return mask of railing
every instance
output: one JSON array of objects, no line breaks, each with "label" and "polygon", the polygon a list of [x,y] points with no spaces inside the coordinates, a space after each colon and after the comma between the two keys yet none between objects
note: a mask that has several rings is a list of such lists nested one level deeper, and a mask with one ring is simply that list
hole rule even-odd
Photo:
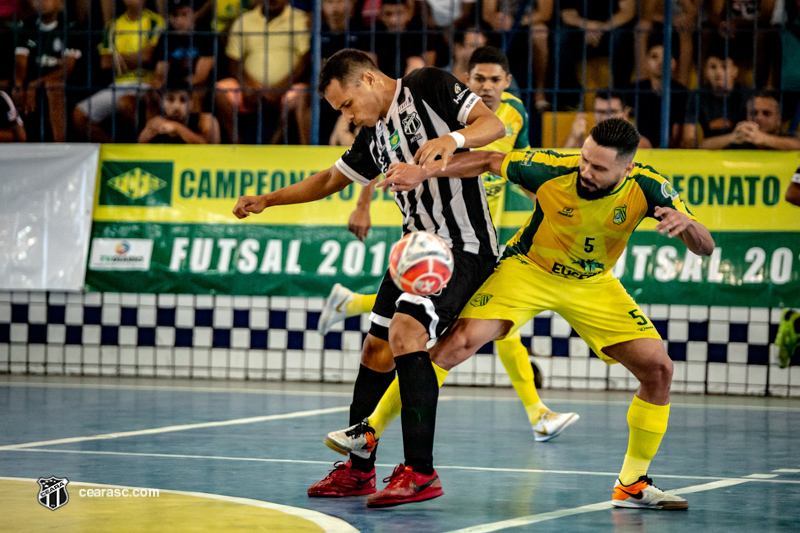
[{"label": "railing", "polygon": [[[450,13],[467,6],[458,23],[438,27],[433,12],[421,1],[398,5],[392,0],[376,12],[373,0],[295,2],[290,17],[278,10],[267,35],[252,29],[259,27],[247,0],[147,1],[143,18],[113,24],[126,15],[123,2],[80,0],[66,3],[58,17],[43,11],[23,13],[22,8],[0,14],[3,23],[1,49],[16,56],[0,65],[0,87],[10,95],[24,122],[28,140],[131,142],[150,137],[162,142],[188,142],[170,123],[179,122],[206,142],[305,144],[327,143],[334,114],[317,95],[317,78],[322,61],[344,42],[372,53],[389,75],[402,76],[410,64],[405,57],[416,48],[424,63],[436,56],[435,65],[458,69],[466,51],[483,41],[506,50],[519,94],[531,115],[531,145],[558,146],[575,113],[593,109],[596,97],[620,96],[626,114],[644,130],[653,121],[660,123],[652,143],[656,147],[703,147],[704,137],[734,130],[754,92],[771,88],[778,108],[779,135],[793,134],[800,119],[800,70],[791,59],[800,52],[798,2],[752,2],[632,0],[628,2],[597,0],[484,0],[476,5],[453,0]],[[650,80],[658,79],[647,59],[648,39],[661,35],[661,87],[671,87],[675,78],[687,87],[653,92]],[[169,119],[163,105],[167,92],[187,92],[186,108]],[[721,67],[739,70],[721,83],[710,80],[709,54],[717,54]],[[203,53],[212,63],[172,57],[179,49]],[[721,129],[710,123],[706,104],[721,105]],[[188,76],[166,76],[165,64],[173,74],[180,60],[188,65]],[[344,23],[337,32],[330,29],[342,20],[335,15],[337,3],[345,7]],[[35,18],[58,21],[55,31],[36,25]],[[686,103],[687,117],[676,117],[675,100]],[[591,15],[605,11],[613,16],[592,21]],[[659,113],[646,107],[657,97]],[[186,33],[177,29],[181,24],[196,28]],[[244,15],[245,23],[234,22],[236,12]],[[287,74],[274,80],[277,69]],[[141,135],[148,126],[154,135]],[[728,86],[734,77],[740,84]]]}]

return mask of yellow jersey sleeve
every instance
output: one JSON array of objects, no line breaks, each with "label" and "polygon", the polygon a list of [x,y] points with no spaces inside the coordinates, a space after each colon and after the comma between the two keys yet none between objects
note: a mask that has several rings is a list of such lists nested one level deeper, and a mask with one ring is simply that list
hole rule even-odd
[{"label": "yellow jersey sleeve", "polygon": [[693,220],[697,220],[680,197],[678,193],[667,179],[649,166],[642,165],[637,163],[634,179],[644,196],[647,202],[647,211],[645,216],[655,218],[654,212],[656,207],[666,207],[674,209],[689,216]]},{"label": "yellow jersey sleeve", "polygon": [[563,155],[551,150],[543,151],[519,151],[509,152],[504,159],[501,172],[503,177],[535,193],[545,183],[555,178],[578,171],[579,155]]}]

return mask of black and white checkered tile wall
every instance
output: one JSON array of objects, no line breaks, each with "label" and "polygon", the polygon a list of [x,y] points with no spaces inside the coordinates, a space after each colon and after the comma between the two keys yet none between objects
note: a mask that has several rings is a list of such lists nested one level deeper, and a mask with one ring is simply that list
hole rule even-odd
[{"label": "black and white checkered tile wall", "polygon": [[[300,380],[338,382],[354,380],[358,368],[360,347],[369,324],[366,316],[348,318],[324,338],[316,332],[323,298],[251,297],[93,293],[0,292],[0,372],[46,374]],[[673,390],[681,392],[800,396],[800,365],[781,370],[777,365],[777,348],[772,344],[780,314],[780,309],[651,305],[643,307],[659,331],[675,364]],[[599,360],[560,316],[544,312],[521,329],[522,337],[545,376],[545,388],[635,390],[638,382],[622,365],[608,365]],[[507,386],[511,383],[489,344],[475,356],[455,369],[448,381],[455,384]]]}]

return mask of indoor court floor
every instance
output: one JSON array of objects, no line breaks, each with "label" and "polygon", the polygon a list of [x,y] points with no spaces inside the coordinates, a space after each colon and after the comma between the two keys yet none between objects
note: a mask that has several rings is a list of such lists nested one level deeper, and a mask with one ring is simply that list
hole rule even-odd
[{"label": "indoor court floor", "polygon": [[[0,377],[0,531],[276,531],[449,532],[456,531],[663,532],[800,531],[800,402],[783,398],[674,395],[668,431],[649,473],[658,487],[684,494],[691,506],[688,511],[642,511],[611,508],[611,491],[626,449],[628,432],[626,414],[633,392],[542,391],[543,400],[556,411],[577,411],[582,418],[552,442],[536,443],[522,406],[512,389],[444,387],[437,417],[435,464],[443,484],[445,496],[426,502],[376,510],[366,509],[363,498],[308,499],[306,488],[326,475],[340,457],[321,443],[326,432],[345,427],[352,386],[314,383],[202,381],[4,375]],[[381,438],[377,473],[380,483],[403,458],[399,419]],[[67,477],[69,502],[53,512],[39,503],[37,478]],[[158,498],[82,497],[88,488],[159,488]]]}]

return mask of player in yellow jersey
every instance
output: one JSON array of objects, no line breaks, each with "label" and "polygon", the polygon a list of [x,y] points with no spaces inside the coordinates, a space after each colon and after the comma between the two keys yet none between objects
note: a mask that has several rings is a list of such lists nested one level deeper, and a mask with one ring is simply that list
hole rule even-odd
[{"label": "player in yellow jersey", "polygon": [[[509,243],[496,269],[464,308],[447,336],[431,350],[431,360],[446,371],[468,358],[487,341],[508,336],[541,311],[552,310],[562,315],[605,363],[622,363],[641,383],[627,414],[630,432],[627,452],[611,498],[613,506],[655,509],[688,509],[687,500],[656,488],[646,473],[666,430],[673,365],[654,326],[610,271],[621,255],[632,232],[645,217],[660,219],[655,229],[671,238],[677,237],[696,255],[711,255],[715,244],[707,228],[695,220],[669,182],[652,168],[632,162],[640,139],[635,127],[623,119],[607,119],[594,127],[583,144],[580,155],[561,155],[553,151],[527,152],[471,152],[451,159],[446,168],[448,177],[488,171],[497,173],[537,194],[536,206],[528,223]],[[441,165],[400,165],[391,167],[382,186],[403,191],[441,172]]]},{"label": "player in yellow jersey", "polygon": [[[527,113],[521,101],[505,91],[511,82],[508,60],[503,50],[492,47],[477,48],[470,58],[468,88],[479,95],[483,101],[505,124],[506,136],[480,149],[498,151],[529,150]],[[546,441],[555,437],[580,417],[575,413],[558,413],[549,409],[540,399],[534,383],[534,375],[527,349],[522,342],[518,331],[514,334],[496,343],[498,354],[526,410],[536,441]],[[376,296],[357,294],[336,283],[326,302],[319,324],[319,333],[326,334],[334,324],[348,317],[371,311]],[[396,379],[385,396],[388,400],[380,402],[366,424],[376,440],[400,412],[399,394],[391,393],[399,387]],[[499,228],[506,190],[506,178],[490,172],[483,172],[482,178],[494,224]],[[369,229],[369,206],[374,185],[364,188],[357,208],[351,217],[349,227],[360,238],[365,237]],[[325,438],[325,443],[339,452],[349,451],[348,443],[334,431]],[[438,372],[440,386],[447,373]]]}]

